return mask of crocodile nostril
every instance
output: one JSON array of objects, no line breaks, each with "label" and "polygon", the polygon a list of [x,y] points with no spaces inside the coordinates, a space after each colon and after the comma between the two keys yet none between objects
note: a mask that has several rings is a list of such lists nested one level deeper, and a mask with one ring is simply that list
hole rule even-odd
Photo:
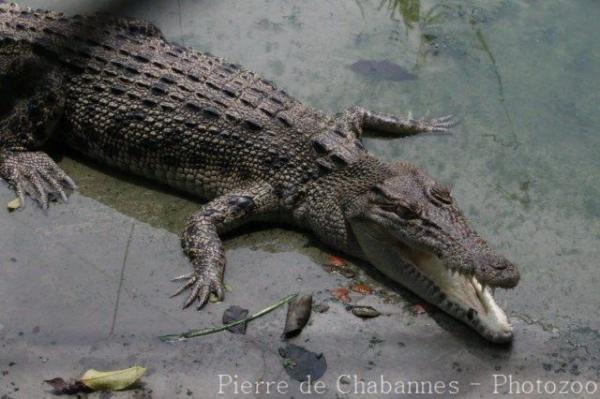
[{"label": "crocodile nostril", "polygon": [[506,269],[509,265],[510,264],[506,261],[502,260],[498,260],[495,262],[491,262],[491,266],[495,269],[500,270]]},{"label": "crocodile nostril", "polygon": [[491,255],[485,254],[486,255],[481,255],[474,257],[474,258],[478,264],[485,268],[487,266],[493,269],[498,270],[502,270],[510,268],[511,264],[508,260],[500,256]]}]

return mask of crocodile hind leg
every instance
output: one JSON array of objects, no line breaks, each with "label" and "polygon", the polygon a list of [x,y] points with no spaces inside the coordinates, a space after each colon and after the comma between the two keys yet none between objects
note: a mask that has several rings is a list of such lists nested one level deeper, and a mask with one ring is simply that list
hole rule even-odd
[{"label": "crocodile hind leg", "polygon": [[370,111],[361,107],[356,106],[348,109],[343,113],[342,118],[343,123],[351,129],[357,136],[360,139],[365,129],[384,135],[400,137],[405,137],[427,132],[446,132],[458,123],[452,115],[448,115],[443,117],[432,119],[414,119],[410,117],[403,118],[396,116],[380,113]]},{"label": "crocodile hind leg", "polygon": [[184,252],[191,262],[194,269],[191,273],[177,277],[173,281],[183,280],[184,284],[172,296],[178,295],[188,289],[192,290],[184,303],[184,309],[189,306],[197,300],[198,310],[205,305],[211,293],[215,295],[221,301],[224,296],[223,277],[226,260],[223,247],[219,234],[238,226],[248,220],[253,216],[273,210],[277,207],[277,200],[269,185],[259,185],[250,189],[237,191],[220,196],[206,204],[189,219],[182,236],[182,245]]},{"label": "crocodile hind leg", "polygon": [[67,193],[75,188],[74,182],[63,172],[47,154],[35,150],[46,142],[52,133],[62,113],[64,102],[62,91],[62,76],[36,55],[26,50],[11,55],[11,49],[4,48],[0,54],[0,64],[3,70],[0,76],[0,88],[2,95],[0,102],[0,178],[8,182],[19,198],[21,207],[25,205],[25,197],[29,196],[39,203],[44,209],[48,207],[49,200],[55,198],[67,201]]}]

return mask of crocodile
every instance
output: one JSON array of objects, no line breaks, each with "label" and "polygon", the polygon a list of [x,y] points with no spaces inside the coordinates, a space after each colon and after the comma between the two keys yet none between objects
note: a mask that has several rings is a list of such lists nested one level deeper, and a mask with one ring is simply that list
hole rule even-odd
[{"label": "crocodile", "polygon": [[66,202],[77,185],[43,149],[50,140],[112,167],[164,183],[205,201],[187,221],[180,242],[191,265],[192,272],[174,279],[182,284],[173,296],[188,293],[183,305],[203,308],[211,294],[223,301],[226,258],[220,235],[250,221],[282,222],[316,235],[325,244],[348,255],[363,260],[419,296],[468,325],[491,342],[511,342],[514,330],[504,310],[494,302],[494,288],[512,289],[520,279],[518,268],[497,252],[471,228],[448,188],[417,166],[404,161],[384,162],[367,152],[362,142],[363,132],[392,137],[406,137],[429,132],[447,133],[457,124],[452,116],[426,120],[385,114],[354,106],[334,116],[307,106],[259,75],[224,59],[167,41],[158,29],[149,22],[101,14],[68,16],[54,11],[28,9],[14,4],[0,6],[0,177],[15,191],[21,206],[32,200],[46,210],[51,202]]}]

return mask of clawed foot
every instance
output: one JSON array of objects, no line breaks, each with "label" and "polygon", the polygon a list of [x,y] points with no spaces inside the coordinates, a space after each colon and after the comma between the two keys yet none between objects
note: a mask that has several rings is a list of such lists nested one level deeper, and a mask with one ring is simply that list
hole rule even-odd
[{"label": "clawed foot", "polygon": [[415,119],[409,118],[409,123],[411,127],[415,133],[426,132],[448,132],[452,128],[459,124],[459,120],[452,115],[447,115],[442,117],[433,119],[421,119],[417,120]]},{"label": "clawed foot", "polygon": [[181,288],[174,293],[171,297],[174,297],[180,294],[189,288],[192,291],[183,304],[183,308],[185,309],[198,300],[197,310],[200,310],[207,302],[211,293],[216,295],[217,298],[220,302],[224,297],[224,287],[221,278],[206,270],[204,271],[197,271],[176,277],[171,281],[183,281],[185,282]]},{"label": "clawed foot", "polygon": [[16,193],[20,201],[20,206],[24,207],[26,194],[38,202],[43,209],[47,209],[50,199],[61,199],[66,203],[68,198],[67,194],[76,189],[74,181],[60,169],[52,159],[46,154],[42,152],[21,152],[5,151],[0,153],[0,177],[7,181]]}]

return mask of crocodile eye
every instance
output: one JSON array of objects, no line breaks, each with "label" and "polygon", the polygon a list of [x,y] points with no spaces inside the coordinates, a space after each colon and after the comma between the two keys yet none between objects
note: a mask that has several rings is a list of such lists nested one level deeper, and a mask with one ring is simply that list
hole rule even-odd
[{"label": "crocodile eye", "polygon": [[431,196],[435,199],[445,204],[451,204],[452,202],[452,198],[450,194],[450,190],[446,187],[444,186],[436,185],[432,187],[431,186],[430,192]]},{"label": "crocodile eye", "polygon": [[387,197],[387,196],[384,191],[379,185],[374,185],[376,186],[371,187],[371,191],[378,195],[383,197]]},{"label": "crocodile eye", "polygon": [[411,220],[420,218],[421,211],[419,207],[415,205],[416,206],[409,206],[399,205],[395,207],[395,213],[403,219],[407,220]]}]

